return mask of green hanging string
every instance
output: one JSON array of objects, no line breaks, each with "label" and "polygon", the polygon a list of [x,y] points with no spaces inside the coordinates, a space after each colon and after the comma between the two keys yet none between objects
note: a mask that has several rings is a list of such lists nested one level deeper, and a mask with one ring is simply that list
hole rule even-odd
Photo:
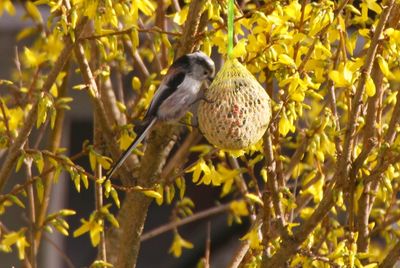
[{"label": "green hanging string", "polygon": [[233,54],[233,41],[234,23],[234,0],[228,0],[228,23],[227,21],[228,29],[228,57],[231,58],[232,58]]}]

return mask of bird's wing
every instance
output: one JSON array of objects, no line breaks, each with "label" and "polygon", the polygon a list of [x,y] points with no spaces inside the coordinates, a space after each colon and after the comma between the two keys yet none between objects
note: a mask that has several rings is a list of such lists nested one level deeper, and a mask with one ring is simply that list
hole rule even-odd
[{"label": "bird's wing", "polygon": [[162,102],[175,92],[179,86],[184,80],[187,72],[189,71],[190,65],[190,61],[188,56],[184,55],[176,60],[170,67],[167,73],[161,83],[154,96],[146,113],[144,120],[148,120],[153,117],[157,115],[157,111]]},{"label": "bird's wing", "polygon": [[109,179],[115,172],[124,162],[126,159],[137,146],[147,135],[152,126],[156,123],[157,119],[155,116],[148,124],[148,125],[142,128],[143,131],[141,133],[137,133],[137,137],[136,138],[131,144],[122,154],[119,159],[115,162],[111,169],[107,172],[106,178]]},{"label": "bird's wing", "polygon": [[[169,72],[169,73],[161,83],[152,100],[144,118],[146,118],[143,120],[153,117],[157,115],[157,111],[160,106],[164,100],[166,100],[169,96],[173,94],[182,82],[184,81],[185,77],[185,72],[183,71],[177,70],[173,72]],[[181,72],[176,72],[179,71]]]}]

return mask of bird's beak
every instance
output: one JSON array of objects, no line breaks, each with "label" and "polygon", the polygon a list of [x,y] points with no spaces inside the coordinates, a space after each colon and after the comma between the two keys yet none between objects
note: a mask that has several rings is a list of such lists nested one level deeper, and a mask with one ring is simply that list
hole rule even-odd
[{"label": "bird's beak", "polygon": [[212,76],[208,77],[208,80],[211,84],[213,82],[214,78],[215,77],[210,77]]}]

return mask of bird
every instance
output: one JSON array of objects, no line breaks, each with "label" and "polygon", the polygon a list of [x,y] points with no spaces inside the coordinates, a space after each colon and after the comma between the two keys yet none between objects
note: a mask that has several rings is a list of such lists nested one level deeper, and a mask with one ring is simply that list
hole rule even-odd
[{"label": "bird", "polygon": [[154,95],[135,139],[122,154],[109,170],[106,175],[107,180],[112,176],[124,162],[131,153],[148,134],[151,128],[158,122],[172,122],[177,121],[183,117],[189,109],[191,105],[199,100],[200,90],[206,81],[212,82],[215,74],[215,65],[212,59],[200,50],[192,53],[184,55],[178,58],[172,63]]}]

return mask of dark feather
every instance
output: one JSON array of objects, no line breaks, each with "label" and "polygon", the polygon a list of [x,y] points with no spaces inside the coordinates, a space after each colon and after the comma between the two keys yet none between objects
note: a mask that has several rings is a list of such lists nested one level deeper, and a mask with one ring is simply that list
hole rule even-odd
[{"label": "dark feather", "polygon": [[115,162],[114,163],[110,170],[109,169],[107,173],[105,178],[110,179],[117,169],[123,164],[126,159],[131,153],[140,143],[147,135],[150,130],[155,123],[157,122],[157,118],[153,118],[152,120],[147,122],[143,125],[141,126],[140,131],[141,132],[137,132],[137,135],[135,139],[130,145],[122,154],[119,159]]},{"label": "dark feather", "polygon": [[179,68],[185,69],[187,70],[190,66],[190,59],[188,55],[183,55],[174,61],[169,70],[173,70]]},{"label": "dark feather", "polygon": [[157,116],[157,110],[163,101],[169,97],[170,95],[174,93],[180,84],[184,81],[185,77],[185,73],[183,68],[170,68],[169,71],[162,82],[158,90],[153,98],[147,111],[144,120],[148,120],[153,117]]},{"label": "dark feather", "polygon": [[166,80],[166,86],[172,89],[177,89],[180,84],[184,81],[185,76],[185,72],[181,72],[176,74],[175,74],[171,80],[170,78],[167,82]]}]

